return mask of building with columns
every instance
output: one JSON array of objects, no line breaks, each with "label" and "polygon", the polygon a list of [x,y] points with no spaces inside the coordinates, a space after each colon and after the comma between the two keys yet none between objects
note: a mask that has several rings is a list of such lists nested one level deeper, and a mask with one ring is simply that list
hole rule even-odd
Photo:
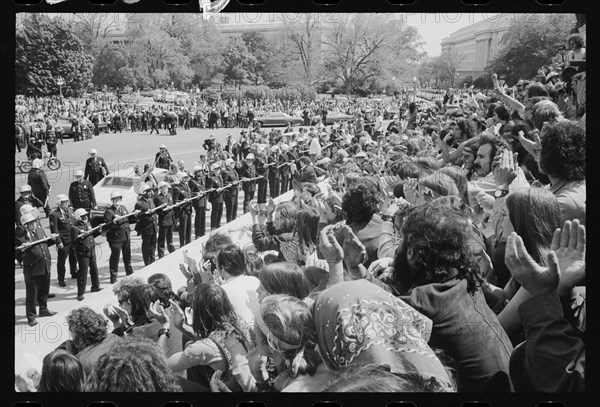
[{"label": "building with columns", "polygon": [[457,79],[459,82],[469,76],[474,80],[484,73],[484,69],[493,59],[508,39],[508,32],[511,24],[517,16],[514,14],[504,14],[495,16],[460,29],[449,36],[443,39],[441,43],[442,53],[449,52],[455,52],[458,58]]}]

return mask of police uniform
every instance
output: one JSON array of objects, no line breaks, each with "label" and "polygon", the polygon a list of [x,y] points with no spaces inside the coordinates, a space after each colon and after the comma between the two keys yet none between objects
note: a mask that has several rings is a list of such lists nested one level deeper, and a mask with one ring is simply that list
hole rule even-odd
[{"label": "police uniform", "polygon": [[282,194],[288,191],[289,189],[291,170],[288,154],[279,154],[279,160],[278,169],[280,176],[280,193]]},{"label": "police uniform", "polygon": [[89,157],[86,162],[84,173],[84,178],[90,181],[93,186],[105,177],[104,176],[109,174],[108,168],[103,158],[96,155],[92,156],[94,157]]},{"label": "police uniform", "polygon": [[149,214],[145,213],[152,210],[155,208],[154,200],[142,195],[135,204],[135,209],[141,212],[138,216],[135,230],[140,233],[142,240],[142,254],[145,267],[155,261],[155,255],[157,242],[158,220],[156,213]]},{"label": "police uniform", "polygon": [[[170,254],[175,251],[173,243],[173,235],[174,217],[173,210],[164,210],[164,208],[158,211],[158,223],[159,229],[157,246],[158,244],[158,259],[164,257],[165,239],[167,244],[167,248]],[[168,206],[172,206],[173,202],[171,194],[167,192],[167,194],[158,193],[154,198],[154,203],[155,207],[165,204]]]},{"label": "police uniform", "polygon": [[[26,296],[25,301],[27,318],[29,322],[35,321],[36,313],[36,302],[39,307],[39,316],[49,313],[47,303],[50,287],[51,257],[48,247],[57,244],[53,239],[45,242],[36,244],[23,251],[22,256],[23,271],[26,291]],[[27,242],[33,242],[46,238],[44,231],[41,227],[37,226],[33,232],[29,232],[25,226],[19,226],[15,232],[15,245],[19,246]]]},{"label": "police uniform", "polygon": [[[203,196],[193,201],[193,207],[195,212],[194,225],[195,238],[197,239],[205,235],[206,225],[206,196]],[[200,195],[206,190],[206,178],[203,172],[201,172],[199,177],[194,177],[189,180],[188,184],[193,197]]]},{"label": "police uniform", "polygon": [[[219,192],[211,192],[208,198],[212,206],[211,217],[211,230],[214,230],[220,227],[220,222],[222,217],[223,209],[223,205],[224,199],[222,190]],[[223,180],[221,176],[212,174],[207,178],[206,189],[223,188]]]},{"label": "police uniform", "polygon": [[53,127],[52,129],[49,125],[46,133],[45,142],[47,147],[48,153],[49,153],[51,157],[57,157],[57,139],[54,132]]},{"label": "police uniform", "polygon": [[49,224],[51,233],[59,233],[63,246],[64,247],[58,249],[57,268],[58,279],[59,283],[64,283],[66,271],[65,265],[68,256],[71,278],[77,278],[77,261],[76,256],[72,249],[71,240],[71,228],[75,222],[73,210],[71,207],[64,210],[58,206],[57,208],[49,214]]},{"label": "police uniform", "polygon": [[257,200],[258,204],[266,203],[267,199],[267,190],[269,169],[266,164],[265,157],[260,156],[255,158],[255,162],[256,172],[257,176],[263,176],[263,178],[259,179],[257,185]]},{"label": "police uniform", "polygon": [[95,247],[95,237],[99,236],[101,232],[98,230],[86,236],[80,237],[81,234],[91,230],[91,225],[86,221],[76,221],[71,228],[71,238],[73,249],[79,265],[79,272],[77,278],[77,293],[78,297],[83,295],[86,290],[88,270],[91,278],[91,292],[95,292],[100,290],[99,276],[96,258]]},{"label": "police uniform", "polygon": [[91,182],[90,182],[82,178],[79,180],[75,181],[70,184],[68,196],[74,210],[81,208],[88,210],[88,211],[96,206],[96,202],[94,190]]},{"label": "police uniform", "polygon": [[222,180],[224,186],[231,186],[223,191],[223,199],[225,204],[226,210],[226,219],[227,223],[235,219],[237,214],[238,204],[238,184],[232,185],[239,181],[239,177],[237,172],[232,168],[225,168],[222,172]]},{"label": "police uniform", "polygon": [[169,170],[170,166],[170,165],[173,161],[171,157],[169,152],[166,150],[163,152],[158,152],[155,157],[155,168],[160,168],[164,169]]},{"label": "police uniform", "polygon": [[112,223],[115,218],[120,216],[127,215],[128,211],[123,205],[113,204],[105,212],[104,217],[104,221],[108,226],[106,238],[111,250],[111,254],[109,260],[110,277],[111,285],[117,281],[119,259],[122,251],[123,255],[123,259],[126,275],[134,274],[131,264],[130,217],[120,219],[114,224]]},{"label": "police uniform", "polygon": [[[249,202],[253,199],[256,189],[256,181],[250,181],[242,183],[242,190],[244,191],[243,212],[244,213],[248,212],[248,206]],[[256,178],[256,169],[254,166],[254,161],[252,161],[250,166],[245,160],[241,163],[240,174],[241,178]]]},{"label": "police uniform", "polygon": [[278,168],[279,162],[279,158],[277,153],[272,153],[268,158],[268,164],[270,164],[268,171],[269,191],[270,197],[274,198],[280,195],[281,177],[280,172]]},{"label": "police uniform", "polygon": [[[179,240],[180,248],[191,242],[191,217],[192,207],[191,203],[186,203],[176,209],[179,226]],[[173,200],[175,204],[191,197],[191,192],[188,184],[184,182],[181,182],[173,186]]]}]

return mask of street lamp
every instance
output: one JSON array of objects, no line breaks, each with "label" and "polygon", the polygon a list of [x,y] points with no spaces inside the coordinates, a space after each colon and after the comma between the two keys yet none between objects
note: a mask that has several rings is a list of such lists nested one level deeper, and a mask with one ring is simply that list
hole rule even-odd
[{"label": "street lamp", "polygon": [[58,76],[56,79],[56,83],[59,87],[59,91],[61,99],[63,97],[62,92],[62,87],[65,83],[64,79],[62,76]]}]

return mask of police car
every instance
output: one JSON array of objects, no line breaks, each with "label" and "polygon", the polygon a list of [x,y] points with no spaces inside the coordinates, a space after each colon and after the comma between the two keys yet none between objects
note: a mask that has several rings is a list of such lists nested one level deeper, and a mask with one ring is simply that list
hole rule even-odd
[{"label": "police car", "polygon": [[[92,210],[90,218],[91,218],[93,226],[102,222],[105,210],[112,205],[110,197],[112,191],[115,190],[122,193],[122,200],[120,204],[124,206],[128,212],[133,212],[136,201],[137,203],[139,189],[143,181],[135,172],[135,168],[131,167],[132,168],[120,169],[106,176],[94,186],[94,191],[98,208],[97,210]],[[164,180],[168,170],[159,168],[155,168],[150,175],[156,184]]]}]

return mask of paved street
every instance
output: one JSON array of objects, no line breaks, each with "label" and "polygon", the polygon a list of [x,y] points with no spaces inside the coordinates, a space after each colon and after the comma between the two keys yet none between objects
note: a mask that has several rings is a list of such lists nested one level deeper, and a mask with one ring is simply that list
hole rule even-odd
[{"label": "paved street", "polygon": [[[202,149],[202,143],[212,133],[216,134],[217,141],[224,142],[227,134],[232,133],[235,139],[239,137],[241,129],[196,129],[184,130],[179,127],[177,136],[168,136],[162,130],[160,135],[136,132],[129,132],[104,134],[85,141],[75,142],[71,139],[65,139],[64,145],[58,144],[58,158],[63,163],[59,171],[48,171],[47,175],[52,187],[50,198],[52,208],[56,194],[68,192],[68,187],[73,179],[73,174],[76,169],[82,169],[90,148],[98,149],[98,155],[105,159],[111,172],[136,165],[142,166],[147,162],[152,162],[160,144],[165,144],[174,160],[184,160],[188,169],[192,169]],[[68,263],[66,275],[66,287],[58,286],[56,270],[56,248],[50,248],[53,259],[51,277],[51,291],[57,297],[49,300],[49,309],[57,311],[66,310],[78,305],[76,279],[69,279]],[[21,266],[15,266],[15,313],[17,325],[26,324],[25,309],[25,288]],[[101,286],[110,288],[108,262],[110,251],[104,237],[98,237],[96,241],[97,245],[97,257]],[[141,239],[132,231],[132,264],[134,271],[144,267],[141,250]],[[15,200],[18,196],[18,189],[27,182],[27,174],[15,174]],[[238,216],[242,214],[243,191],[239,192]],[[49,234],[48,218],[42,217],[42,224]],[[174,232],[174,244],[177,250],[179,246],[178,232]],[[210,213],[207,211],[207,234],[210,230]],[[101,293],[89,293],[89,286],[85,298],[103,294]],[[119,276],[125,276],[121,259]],[[225,225],[225,214],[220,224]]]}]

